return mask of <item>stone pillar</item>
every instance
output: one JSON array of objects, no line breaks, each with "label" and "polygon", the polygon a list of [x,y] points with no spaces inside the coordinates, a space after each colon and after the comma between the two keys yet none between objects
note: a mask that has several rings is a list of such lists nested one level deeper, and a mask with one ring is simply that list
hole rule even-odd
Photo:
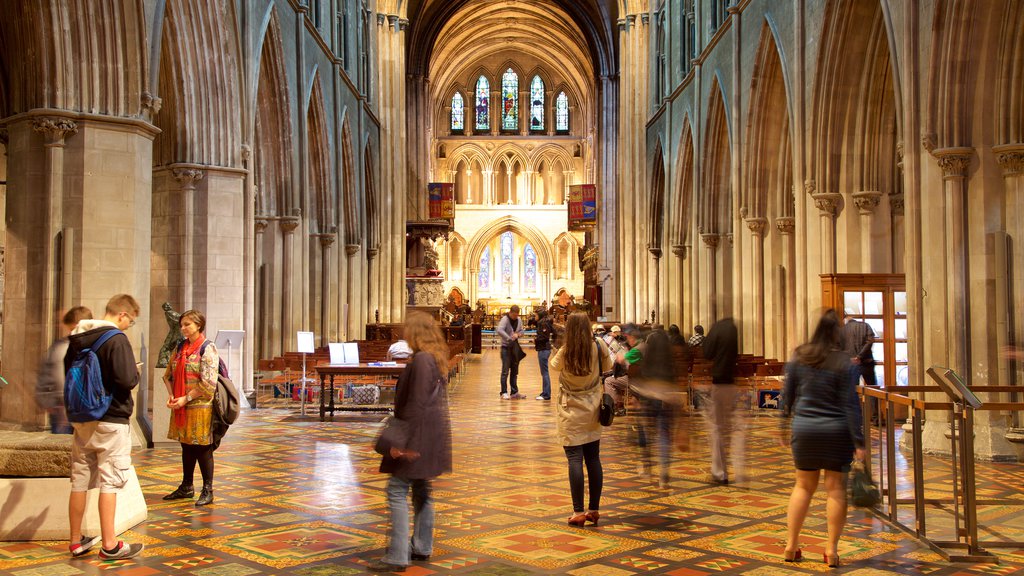
[{"label": "stone pillar", "polygon": [[751,233],[751,251],[752,259],[751,268],[753,283],[753,305],[754,311],[753,326],[753,354],[758,355],[765,355],[765,337],[764,333],[765,321],[764,291],[765,279],[763,252],[764,237],[768,219],[761,217],[746,218],[746,224]]},{"label": "stone pillar", "polygon": [[656,310],[659,317],[659,322],[663,323],[668,316],[661,308],[660,301],[660,297],[662,290],[660,279],[660,259],[662,255],[662,251],[660,247],[653,246],[649,246],[648,251],[654,259],[653,264],[653,269],[654,275],[652,289],[648,291],[649,294],[653,293],[653,297],[648,300],[654,310]]},{"label": "stone pillar", "polygon": [[57,270],[61,270],[60,255],[57,250],[58,237],[61,233],[63,220],[64,158],[65,139],[78,131],[77,124],[69,118],[37,116],[32,118],[33,130],[44,135],[44,194],[43,194],[45,237],[40,265],[44,266],[44,279],[42,296],[43,310],[43,333],[45,338],[52,340],[56,335],[57,314],[61,289]]},{"label": "stone pillar", "polygon": [[775,321],[778,349],[783,355],[780,359],[787,360],[784,355],[795,347],[796,342],[793,338],[793,328],[796,318],[796,301],[795,288],[796,284],[794,235],[795,227],[795,217],[781,217],[775,219],[775,225],[782,239],[781,243],[784,286],[781,291],[784,304],[776,309],[778,310]]},{"label": "stone pillar", "polygon": [[842,195],[838,193],[816,193],[811,196],[820,212],[822,250],[821,273],[828,274],[836,272],[836,247],[835,220],[839,213],[841,208]]},{"label": "stone pillar", "polygon": [[[679,308],[675,316],[678,320],[678,324],[684,334],[689,328],[688,324],[690,321],[689,314],[690,290],[686,283],[686,246],[682,244],[672,244],[671,251],[677,260],[676,267],[677,272],[675,282],[677,282],[677,287],[674,291],[671,287],[668,296],[669,300],[678,303]],[[679,299],[673,298],[674,295]]]},{"label": "stone pillar", "polygon": [[879,204],[882,195],[881,191],[860,191],[852,195],[855,204],[858,209],[860,224],[860,230],[861,246],[860,250],[861,258],[861,273],[874,273],[881,272],[877,263],[878,258],[872,236],[872,222],[875,209]]},{"label": "stone pillar", "polygon": [[968,255],[966,221],[966,174],[973,155],[973,149],[958,147],[932,150],[932,154],[936,159],[943,173],[945,232],[946,244],[944,248],[947,266],[946,275],[946,349],[949,355],[950,367],[963,376],[969,386],[972,382],[969,347],[970,330],[969,321]]},{"label": "stone pillar", "polygon": [[193,309],[194,266],[195,238],[194,228],[195,222],[195,203],[194,198],[196,186],[196,182],[203,179],[204,171],[194,168],[172,168],[173,177],[180,183],[181,209],[181,214],[179,218],[180,228],[180,278],[179,297],[182,311]]},{"label": "stone pillar", "polygon": [[[1005,201],[1004,213],[1006,217],[1006,231],[1010,238],[1012,259],[1010,266],[1012,273],[1011,284],[1014,292],[1010,296],[1011,317],[1015,319],[1015,324],[1012,328],[1013,332],[1009,336],[1009,342],[1018,347],[1024,346],[1024,290],[1024,142],[993,147],[993,151],[1002,170],[1005,186]],[[1015,366],[1016,384],[1024,383],[1024,362],[1016,361]],[[999,382],[1004,385],[1009,383]]]},{"label": "stone pillar", "polygon": [[701,234],[701,239],[706,248],[706,282],[704,283],[707,293],[705,309],[701,319],[709,326],[717,319],[716,252],[720,237],[718,234],[709,233]]},{"label": "stone pillar", "polygon": [[324,233],[319,236],[321,252],[321,285],[320,320],[321,346],[326,346],[335,335],[331,335],[331,328],[335,325],[331,322],[332,318],[331,277],[332,247],[336,239],[336,233]]},{"label": "stone pillar", "polygon": [[281,341],[282,351],[288,351],[293,349],[290,338],[297,328],[293,324],[294,312],[293,308],[294,290],[293,282],[294,278],[294,234],[300,223],[300,218],[296,216],[282,218],[279,223],[284,236],[282,260],[282,292],[281,297],[282,307],[281,330]]},{"label": "stone pillar", "polygon": [[901,192],[900,194],[893,194],[889,196],[890,212],[891,218],[892,256],[892,273],[905,273],[906,268],[904,263],[905,257],[905,247],[906,243],[905,238],[906,231],[904,221],[905,217],[904,202],[904,196]]},{"label": "stone pillar", "polygon": [[482,203],[488,205],[493,205],[496,201],[494,192],[493,171],[484,169],[482,171],[484,191],[483,192]]},{"label": "stone pillar", "polygon": [[478,288],[478,279],[479,269],[470,267],[469,270],[469,278],[466,279],[466,292],[467,300],[475,310],[475,302],[477,298]]},{"label": "stone pillar", "polygon": [[348,297],[347,303],[347,311],[343,309],[344,317],[344,325],[345,333],[342,338],[347,341],[360,338],[358,299],[360,295],[356,285],[356,278],[358,278],[358,255],[362,246],[358,244],[348,244],[344,247],[347,258],[347,285],[346,289]]},{"label": "stone pillar", "polygon": [[[268,296],[269,286],[264,285],[261,292],[256,295],[258,309],[262,310],[264,318],[255,318],[254,324],[256,328],[253,340],[255,349],[254,355],[261,359],[270,357],[269,351],[265,346],[265,342],[269,342],[268,324],[265,317],[270,309]],[[255,242],[254,259],[254,279],[257,287],[261,287],[261,268],[264,263],[264,234],[270,222],[265,218],[257,216],[254,221]]]}]

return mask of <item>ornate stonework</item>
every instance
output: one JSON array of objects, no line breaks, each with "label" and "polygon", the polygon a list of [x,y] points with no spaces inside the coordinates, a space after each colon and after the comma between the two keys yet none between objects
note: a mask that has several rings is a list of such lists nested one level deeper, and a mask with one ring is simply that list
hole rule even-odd
[{"label": "ornate stonework", "polygon": [[757,217],[753,218],[749,218],[745,220],[746,225],[753,235],[758,237],[763,236],[767,226],[768,220],[762,217]]},{"label": "ornate stonework", "polygon": [[901,194],[894,194],[890,195],[889,200],[890,206],[890,210],[893,215],[904,215],[904,196],[901,192]]},{"label": "ornate stonework", "polygon": [[56,146],[63,146],[66,137],[79,131],[77,125],[72,119],[57,117],[34,117],[31,122],[34,130],[43,134],[45,138],[45,146],[49,147]]},{"label": "ornate stonework", "polygon": [[142,94],[140,99],[142,108],[150,110],[152,116],[158,114],[162,107],[162,99],[154,96],[148,91]]},{"label": "ornate stonework", "polygon": [[992,147],[993,151],[996,155],[996,158],[1002,169],[1004,177],[1015,176],[1024,174],[1024,144],[1017,143]]},{"label": "ornate stonework", "polygon": [[406,285],[409,295],[409,305],[418,306],[443,306],[445,301],[443,289],[443,279],[439,278],[407,278]]},{"label": "ornate stonework", "polygon": [[204,178],[205,174],[203,170],[192,168],[172,168],[172,176],[181,184],[183,190],[195,190],[195,183]]},{"label": "ornate stonework", "polygon": [[720,235],[711,233],[706,234],[701,234],[701,239],[705,246],[713,249],[718,246]]},{"label": "ornate stonework", "polygon": [[858,209],[861,215],[869,215],[873,213],[875,208],[879,205],[882,194],[880,191],[860,191],[862,192],[857,192],[852,195],[854,202]]},{"label": "ornate stonework", "polygon": [[922,146],[928,153],[932,153],[935,149],[937,145],[937,134],[928,132],[930,133],[923,133],[921,137],[921,142]]},{"label": "ornate stonework", "polygon": [[656,259],[660,259],[662,255],[662,249],[657,246],[652,246],[648,245],[648,252]]},{"label": "ornate stonework", "polygon": [[266,229],[269,223],[269,221],[265,219],[257,217],[255,221],[255,230],[256,234],[262,234]]},{"label": "ornate stonework", "polygon": [[357,254],[361,248],[361,244],[346,244],[345,247],[346,256],[351,257]]},{"label": "ornate stonework", "polygon": [[931,152],[936,159],[943,172],[943,180],[964,179],[974,154],[973,148],[965,147],[936,149]]},{"label": "ornate stonework", "polygon": [[674,244],[671,248],[673,255],[680,258],[685,259],[686,255],[686,246],[681,244]]},{"label": "ornate stonework", "polygon": [[804,190],[806,194],[813,196],[816,192],[816,182],[811,179],[804,181]]},{"label": "ornate stonework", "polygon": [[822,213],[834,216],[839,215],[842,198],[842,195],[838,193],[831,193],[825,192],[812,195],[815,205]]},{"label": "ornate stonework", "polygon": [[904,145],[902,141],[898,141],[896,145],[897,163],[897,167],[901,173],[903,172],[904,162]]},{"label": "ornate stonework", "polygon": [[296,216],[291,217],[285,217],[280,220],[280,226],[282,231],[286,234],[291,234],[296,230],[300,223],[300,218]]},{"label": "ornate stonework", "polygon": [[319,237],[320,246],[325,249],[333,245],[336,239],[336,235],[332,233],[321,233]]},{"label": "ornate stonework", "polygon": [[780,234],[787,235],[793,234],[795,230],[795,218],[791,217],[781,217],[775,219],[775,225]]}]

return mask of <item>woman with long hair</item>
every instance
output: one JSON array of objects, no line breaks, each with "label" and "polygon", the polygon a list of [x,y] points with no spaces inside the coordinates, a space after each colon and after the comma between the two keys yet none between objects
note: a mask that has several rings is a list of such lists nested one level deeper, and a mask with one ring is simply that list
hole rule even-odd
[{"label": "woman with long hair", "polygon": [[193,479],[195,468],[198,462],[203,480],[203,487],[195,507],[205,506],[213,502],[214,449],[212,402],[218,380],[219,358],[216,346],[205,338],[206,317],[198,310],[190,310],[180,314],[179,323],[184,339],[170,359],[163,377],[169,396],[166,406],[172,410],[168,438],[181,443],[183,479],[177,489],[163,497],[164,500],[190,499],[194,496]]},{"label": "woman with long hair", "polygon": [[[372,572],[404,571],[410,560],[425,561],[432,554],[434,517],[431,483],[434,478],[452,470],[451,435],[447,391],[449,348],[439,327],[429,315],[419,312],[409,313],[403,329],[404,338],[414,354],[397,381],[394,416],[405,423],[409,441],[402,447],[392,446],[382,459],[379,472],[391,474],[386,489],[391,519],[387,552],[382,561],[368,566]],[[412,493],[414,524],[410,552],[408,495],[411,488]]]},{"label": "woman with long hair", "polygon": [[[603,483],[603,470],[600,460],[599,447],[602,428],[597,417],[604,388],[600,385],[602,372],[612,369],[612,361],[605,342],[592,336],[588,315],[582,313],[572,313],[566,323],[563,345],[550,361],[550,368],[559,372],[559,391],[556,409],[558,438],[564,449],[568,462],[569,479],[573,505],[573,515],[567,520],[570,526],[584,526],[587,521],[598,524],[600,499]],[[583,506],[584,461],[589,481],[589,505],[586,511]]]},{"label": "woman with long hair", "polygon": [[792,360],[787,364],[784,392],[784,407],[786,415],[792,415],[791,432],[792,451],[796,472],[796,480],[789,502],[787,514],[788,535],[784,556],[786,562],[801,560],[799,537],[811,499],[818,485],[821,470],[825,470],[827,541],[824,552],[824,560],[831,568],[839,565],[837,546],[847,515],[846,480],[853,458],[863,459],[863,435],[859,400],[856,393],[858,374],[847,353],[843,351],[842,326],[836,311],[829,309],[822,316],[810,341],[798,347]]}]

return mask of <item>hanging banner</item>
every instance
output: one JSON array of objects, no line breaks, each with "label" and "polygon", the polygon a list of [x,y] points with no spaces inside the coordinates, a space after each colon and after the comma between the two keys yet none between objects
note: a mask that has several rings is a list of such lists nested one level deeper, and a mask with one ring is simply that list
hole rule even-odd
[{"label": "hanging banner", "polygon": [[453,220],[455,211],[454,186],[452,183],[428,183],[429,213],[429,219],[442,219]]},{"label": "hanging banner", "polygon": [[568,221],[568,230],[573,231],[585,231],[595,228],[597,220],[597,200],[596,185],[591,184],[569,186]]}]

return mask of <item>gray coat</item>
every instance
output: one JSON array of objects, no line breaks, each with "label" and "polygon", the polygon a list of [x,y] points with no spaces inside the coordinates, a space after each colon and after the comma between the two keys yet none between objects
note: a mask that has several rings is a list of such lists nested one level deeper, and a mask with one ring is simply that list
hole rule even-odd
[{"label": "gray coat", "polygon": [[417,352],[402,373],[396,386],[395,417],[408,423],[409,440],[404,449],[416,451],[420,455],[416,460],[394,459],[387,455],[383,456],[379,472],[388,473],[407,479],[430,479],[452,470],[451,431],[446,381],[439,371],[433,356],[425,352]]}]

